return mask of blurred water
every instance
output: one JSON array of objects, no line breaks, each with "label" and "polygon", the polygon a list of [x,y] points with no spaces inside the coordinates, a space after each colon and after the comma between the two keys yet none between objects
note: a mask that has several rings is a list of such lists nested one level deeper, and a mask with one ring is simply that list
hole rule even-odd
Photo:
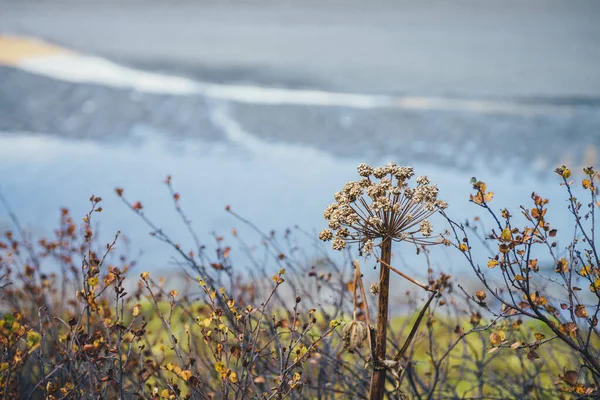
[{"label": "blurred water", "polygon": [[[122,186],[129,201],[142,201],[146,214],[160,227],[171,233],[175,241],[186,247],[193,245],[173,208],[169,193],[162,183],[166,175],[172,175],[175,188],[182,194],[181,202],[203,243],[213,244],[212,232],[225,235],[226,239],[232,239],[231,229],[235,228],[248,242],[259,243],[259,237],[223,210],[226,205],[266,231],[273,229],[280,232],[297,224],[315,235],[325,225],[322,212],[345,182],[356,178],[355,168],[358,163],[367,162],[377,165],[392,161],[413,166],[417,175],[428,175],[440,188],[440,197],[450,203],[449,214],[458,221],[481,212],[468,201],[472,176],[485,181],[496,194],[493,205],[497,209],[508,207],[514,209],[520,204],[527,203],[533,190],[553,199],[553,211],[564,207],[565,194],[550,170],[542,178],[523,169],[526,164],[510,163],[502,170],[490,170],[484,160],[461,168],[450,168],[427,162],[397,159],[393,156],[337,157],[314,148],[270,142],[261,139],[244,129],[234,117],[228,103],[219,103],[210,108],[210,120],[227,135],[222,142],[211,142],[190,138],[170,138],[146,128],[134,128],[131,137],[118,141],[105,142],[93,140],[67,138],[23,132],[7,132],[0,134],[0,189],[16,211],[22,222],[36,235],[48,235],[57,224],[59,207],[69,207],[76,218],[82,217],[89,208],[88,198],[92,194],[103,197],[103,212],[97,215],[103,240],[108,241],[116,230],[120,230],[131,239],[132,249],[144,251],[139,269],[145,270],[169,268],[172,251],[148,235],[149,230],[138,217],[121,203],[113,189]],[[448,271],[465,272],[467,267],[461,259],[446,249],[437,249],[433,258],[434,264]],[[423,259],[417,262],[412,249],[401,249],[405,264],[423,273]],[[235,246],[231,256],[244,268],[249,264]],[[559,229],[569,226],[565,218],[554,218]],[[7,226],[7,214],[0,210],[0,225]],[[300,244],[311,246],[307,239],[302,239]],[[445,227],[439,219],[434,227]],[[439,151],[432,142],[432,150]]]}]

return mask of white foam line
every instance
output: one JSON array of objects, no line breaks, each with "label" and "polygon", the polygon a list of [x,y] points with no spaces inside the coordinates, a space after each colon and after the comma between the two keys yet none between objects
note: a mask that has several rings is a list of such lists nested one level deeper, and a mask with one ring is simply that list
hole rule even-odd
[{"label": "white foam line", "polygon": [[401,97],[321,91],[317,90],[301,90],[243,85],[231,85],[207,83],[180,77],[138,70],[122,66],[102,58],[75,54],[63,54],[27,59],[21,62],[18,67],[29,72],[69,82],[95,84],[120,88],[133,89],[140,92],[179,95],[202,95],[213,98],[248,104],[277,105],[323,106],[347,107],[361,109],[392,108],[410,110],[434,110],[461,111],[479,113],[525,115],[566,113],[568,109],[550,105],[527,105],[509,102],[469,100],[429,97]]}]

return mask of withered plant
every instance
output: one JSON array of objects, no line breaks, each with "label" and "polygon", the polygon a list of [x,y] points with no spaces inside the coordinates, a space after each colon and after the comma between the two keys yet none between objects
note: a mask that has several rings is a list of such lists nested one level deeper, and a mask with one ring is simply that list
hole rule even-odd
[{"label": "withered plant", "polygon": [[[325,241],[332,241],[333,250],[342,250],[350,243],[358,243],[362,254],[366,256],[374,256],[380,265],[379,280],[376,285],[378,300],[376,324],[376,332],[371,332],[371,362],[373,370],[369,396],[373,400],[382,400],[385,394],[386,372],[389,368],[396,376],[400,367],[401,350],[393,359],[388,359],[386,351],[389,304],[390,271],[393,271],[424,289],[433,292],[415,324],[415,332],[425,311],[437,293],[435,289],[422,284],[393,267],[391,263],[393,242],[407,242],[420,249],[430,245],[440,244],[446,241],[440,236],[434,236],[432,226],[428,219],[435,213],[446,208],[448,203],[438,199],[438,189],[425,175],[416,179],[416,187],[409,187],[409,181],[414,175],[412,167],[402,167],[392,163],[382,167],[373,168],[366,164],[360,164],[357,169],[361,179],[347,183],[340,192],[335,193],[334,198],[336,202],[330,205],[323,214],[328,221],[329,229],[322,230],[318,238]],[[349,330],[354,333],[363,331],[359,324],[352,320]],[[413,337],[409,336],[407,347]]]},{"label": "withered plant", "polygon": [[[537,323],[537,331],[525,340],[510,335],[501,325],[497,325],[489,338],[491,353],[502,350],[525,353],[530,363],[548,358],[550,344],[560,349],[563,372],[557,375],[556,385],[561,391],[575,395],[579,398],[600,396],[600,332],[598,328],[598,318],[600,311],[600,259],[596,243],[596,211],[599,206],[597,185],[600,175],[591,167],[583,169],[583,179],[574,181],[568,167],[562,166],[555,170],[566,193],[565,203],[572,222],[569,232],[560,232],[550,224],[551,216],[548,207],[550,200],[535,193],[531,194],[532,204],[527,207],[521,206],[519,215],[515,215],[507,209],[501,209],[499,214],[492,208],[493,192],[488,191],[486,183],[472,179],[475,193],[469,198],[492,218],[493,229],[486,230],[481,219],[463,224],[448,219],[454,234],[456,247],[461,251],[483,287],[474,294],[465,292],[469,299],[485,309],[499,319],[513,320],[513,332],[525,321]],[[471,249],[478,244],[470,238],[469,234],[481,240],[490,255],[485,263],[478,262]],[[582,190],[581,196],[575,194]],[[563,217],[563,223],[569,220]]]}]

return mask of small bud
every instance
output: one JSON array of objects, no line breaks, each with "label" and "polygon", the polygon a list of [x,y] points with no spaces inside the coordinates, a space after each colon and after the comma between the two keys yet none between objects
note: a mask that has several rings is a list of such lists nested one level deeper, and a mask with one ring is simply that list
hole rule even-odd
[{"label": "small bud", "polygon": [[374,295],[378,295],[379,293],[379,284],[375,282],[376,283],[371,284],[370,289],[370,293],[372,293]]}]

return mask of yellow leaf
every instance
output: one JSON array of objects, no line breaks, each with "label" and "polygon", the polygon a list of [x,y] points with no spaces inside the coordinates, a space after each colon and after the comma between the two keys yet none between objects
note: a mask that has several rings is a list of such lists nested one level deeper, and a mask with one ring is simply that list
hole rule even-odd
[{"label": "yellow leaf", "polygon": [[502,231],[500,239],[505,242],[510,242],[512,239],[512,233],[510,229],[508,228],[506,228]]},{"label": "yellow leaf", "polygon": [[568,271],[568,261],[564,258],[560,258],[562,259],[558,260],[555,272],[560,273],[567,273]]},{"label": "yellow leaf", "polygon": [[582,181],[582,185],[584,189],[590,189],[592,187],[592,183],[589,179],[585,179]]},{"label": "yellow leaf", "polygon": [[533,270],[533,271],[537,271],[538,269],[538,260],[536,259],[532,259],[529,263],[529,268]]},{"label": "yellow leaf", "polygon": [[134,317],[138,316],[141,310],[141,304],[137,303],[133,308],[133,309],[132,313]]},{"label": "yellow leaf", "polygon": [[231,372],[231,374],[229,376],[229,381],[232,383],[237,383],[238,381],[237,374],[235,372]]},{"label": "yellow leaf", "polygon": [[32,330],[31,329],[28,333],[27,331],[27,336],[26,341],[29,348],[33,347],[39,344],[41,340],[41,338],[40,334]]},{"label": "yellow leaf", "polygon": [[89,286],[94,287],[98,284],[99,280],[98,277],[92,277],[87,280]]},{"label": "yellow leaf", "polygon": [[149,276],[149,272],[145,272],[141,274],[140,273],[141,280],[142,278],[145,282],[147,280]]},{"label": "yellow leaf", "polygon": [[465,252],[468,250],[468,246],[464,243],[461,243],[459,246],[459,250]]},{"label": "yellow leaf", "polygon": [[490,268],[491,269],[496,267],[499,263],[497,260],[493,259],[492,259],[488,261],[488,268]]},{"label": "yellow leaf", "polygon": [[540,333],[535,333],[534,335],[536,339],[536,340],[540,341],[544,339],[545,337],[545,335]]},{"label": "yellow leaf", "polygon": [[225,373],[227,369],[224,363],[222,362],[217,362],[215,365],[215,370],[220,374],[221,374]]},{"label": "yellow leaf", "polygon": [[353,281],[351,281],[347,283],[347,288],[349,292],[354,293],[355,289],[355,285]]},{"label": "yellow leaf", "polygon": [[182,372],[181,370],[180,376],[184,381],[188,381],[191,376],[193,375],[192,371],[188,370],[183,370]]},{"label": "yellow leaf", "polygon": [[582,267],[580,271],[580,275],[586,277],[584,276],[588,276],[592,271],[592,270],[591,266],[587,265],[583,267]]}]

